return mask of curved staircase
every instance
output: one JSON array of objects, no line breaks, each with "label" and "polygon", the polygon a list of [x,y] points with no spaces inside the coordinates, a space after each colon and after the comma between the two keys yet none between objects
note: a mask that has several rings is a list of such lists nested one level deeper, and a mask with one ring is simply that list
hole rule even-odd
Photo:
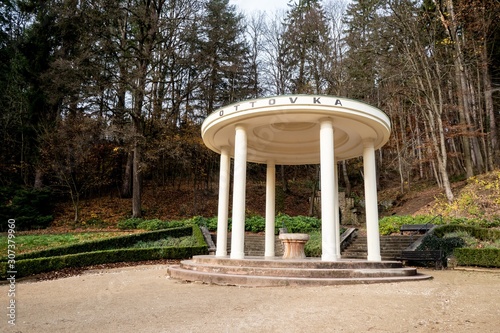
[{"label": "curved staircase", "polygon": [[210,284],[260,287],[267,286],[313,286],[394,282],[422,280],[431,278],[430,276],[417,273],[417,269],[410,267],[403,267],[401,262],[393,261],[370,262],[365,260],[347,259],[342,259],[338,261],[322,261],[318,258],[309,258],[298,260],[285,260],[278,257],[271,259],[260,257],[246,257],[244,259],[217,258],[213,256],[207,255],[205,256],[196,256],[189,260],[185,260],[179,265],[169,267],[168,272],[170,277],[187,281],[198,281]]},{"label": "curved staircase", "polygon": [[[408,236],[399,236],[381,237],[381,253],[383,262],[366,261],[366,236],[357,236],[342,254],[342,258],[337,261],[323,261],[319,258],[291,259],[282,259],[283,248],[280,240],[276,236],[275,257],[271,258],[264,258],[264,249],[265,239],[264,235],[252,234],[245,234],[245,259],[232,259],[228,257],[216,257],[212,255],[196,256],[189,260],[184,260],[178,265],[169,267],[168,272],[170,277],[187,281],[198,281],[210,284],[260,287],[265,286],[309,286],[355,284],[380,283],[421,280],[431,278],[431,276],[420,274],[412,267],[404,267],[400,261],[393,260],[414,240]],[[230,254],[230,237],[228,237],[227,249]]]}]

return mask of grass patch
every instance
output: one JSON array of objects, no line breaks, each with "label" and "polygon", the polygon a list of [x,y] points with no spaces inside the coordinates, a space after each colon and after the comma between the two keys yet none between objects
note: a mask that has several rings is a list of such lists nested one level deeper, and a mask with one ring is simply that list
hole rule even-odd
[{"label": "grass patch", "polygon": [[185,236],[183,237],[177,237],[179,238],[169,237],[165,238],[154,241],[147,241],[149,242],[141,241],[137,242],[136,244],[131,247],[136,248],[145,248],[168,247],[189,247],[198,245],[197,239],[193,236]]},{"label": "grass patch", "polygon": [[[88,241],[109,238],[129,234],[125,232],[88,232],[84,233],[49,234],[16,235],[15,239],[16,251],[16,255],[37,251],[43,250],[51,248],[80,243]],[[8,240],[6,236],[2,235],[0,239],[0,253],[7,253]]]}]

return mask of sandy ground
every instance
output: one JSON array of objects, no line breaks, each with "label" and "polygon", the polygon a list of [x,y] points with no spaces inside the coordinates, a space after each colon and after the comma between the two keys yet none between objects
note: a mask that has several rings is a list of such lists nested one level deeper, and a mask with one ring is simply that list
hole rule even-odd
[{"label": "sandy ground", "polygon": [[18,281],[15,290],[16,317],[15,326],[8,324],[9,285],[0,285],[0,308],[3,313],[0,323],[0,332],[123,332],[363,332],[499,332],[500,322],[500,270],[487,272],[447,270],[442,271],[424,270],[420,272],[432,275],[434,279],[425,281],[382,284],[317,287],[245,288],[186,283],[166,278],[166,266],[155,265],[121,268],[89,272],[79,276],[40,282]]}]

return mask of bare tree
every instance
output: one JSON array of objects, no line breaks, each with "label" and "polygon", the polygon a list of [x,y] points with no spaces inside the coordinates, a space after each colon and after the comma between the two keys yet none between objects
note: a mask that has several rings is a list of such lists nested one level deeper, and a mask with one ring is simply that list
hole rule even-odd
[{"label": "bare tree", "polygon": [[105,186],[111,180],[110,175],[113,171],[109,164],[102,159],[113,158],[112,146],[102,138],[102,122],[79,113],[73,117],[59,120],[55,131],[50,129],[44,132],[42,139],[43,148],[41,156],[45,173],[54,178],[50,179],[64,192],[70,196],[74,211],[74,223],[80,222],[80,197],[90,190]]},{"label": "bare tree", "polygon": [[414,15],[414,9],[410,4],[390,5],[392,14],[387,21],[389,25],[388,31],[396,31],[399,35],[396,45],[398,51],[403,53],[402,62],[398,63],[405,68],[405,76],[409,76],[413,82],[416,94],[413,101],[421,111],[428,128],[427,132],[429,136],[434,158],[437,160],[438,184],[442,184],[449,202],[453,200],[453,196],[447,168],[448,164],[447,129],[443,120],[445,116],[445,101],[446,95],[443,91],[443,79],[451,74],[445,72],[441,60],[446,59],[445,48],[441,48],[436,40],[437,28],[432,20],[424,22],[427,24],[426,36],[418,33],[424,26],[420,23],[424,21]]},{"label": "bare tree", "polygon": [[285,53],[283,35],[286,27],[281,23],[284,17],[284,12],[277,12],[274,16],[269,18],[266,22],[265,31],[263,51],[263,64],[262,73],[264,84],[264,91],[269,94],[279,95],[287,93],[290,93],[289,87],[291,79],[291,73],[286,69],[284,53]]},{"label": "bare tree", "polygon": [[251,71],[253,86],[251,89],[251,97],[256,98],[261,96],[262,89],[260,85],[260,76],[262,72],[262,55],[264,47],[263,42],[265,32],[266,18],[265,12],[256,12],[248,19],[247,26],[247,33],[250,43],[250,55]]}]

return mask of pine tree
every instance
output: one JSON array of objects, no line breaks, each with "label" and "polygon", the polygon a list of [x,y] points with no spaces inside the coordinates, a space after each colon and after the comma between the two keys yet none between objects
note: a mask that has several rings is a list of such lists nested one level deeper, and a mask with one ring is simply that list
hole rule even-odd
[{"label": "pine tree", "polygon": [[243,16],[236,12],[235,6],[229,5],[229,0],[209,0],[205,5],[203,17],[200,24],[198,68],[204,73],[198,100],[202,109],[200,116],[204,117],[219,107],[249,97],[252,91],[251,66],[249,59],[249,49],[244,34]]},{"label": "pine tree", "polygon": [[361,99],[367,102],[376,104],[378,72],[380,66],[377,59],[381,53],[378,44],[380,40],[379,34],[380,30],[379,10],[384,7],[384,2],[376,0],[359,0],[357,1],[352,1],[348,7],[346,14],[346,20],[347,28],[345,40],[348,48],[344,64],[347,69],[349,86],[348,93],[348,97],[357,99]]},{"label": "pine tree", "polygon": [[286,69],[292,72],[292,84],[289,88],[291,93],[325,93],[329,90],[327,78],[332,65],[331,58],[332,53],[328,25],[321,5],[319,0],[302,0],[297,3],[291,2],[289,11],[285,20],[285,31],[283,35],[283,54]]}]

